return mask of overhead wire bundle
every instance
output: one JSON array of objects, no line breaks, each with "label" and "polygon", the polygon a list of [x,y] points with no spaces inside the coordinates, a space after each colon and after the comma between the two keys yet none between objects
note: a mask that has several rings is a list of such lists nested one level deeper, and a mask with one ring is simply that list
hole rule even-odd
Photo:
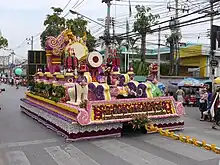
[{"label": "overhead wire bundle", "polygon": [[[200,16],[195,18],[180,22],[176,24],[176,27],[181,27],[188,26],[201,23],[210,21],[210,19],[200,21],[196,21],[197,20],[202,19],[207,17],[209,15],[205,14],[207,15]],[[203,8],[192,12],[178,17],[177,19],[184,18],[188,16],[189,16],[200,13],[201,12],[205,10],[210,9],[210,5],[207,6]],[[123,33],[116,35],[119,37],[127,37],[128,34],[130,36],[128,37],[136,36],[139,34],[137,33],[132,30],[133,31],[131,31],[127,33]],[[156,32],[158,32],[160,30],[162,31],[170,29],[170,25],[166,25],[159,28],[156,28],[151,30],[151,33]],[[165,23],[169,23],[170,22],[170,18],[169,20],[164,21],[154,25],[150,26],[150,28],[157,26],[162,25]],[[215,20],[219,19],[219,17],[217,18],[215,18]],[[212,5],[214,6],[218,5],[216,4]],[[174,18],[174,22],[175,20],[177,18]],[[196,22],[194,22],[195,20]]]}]

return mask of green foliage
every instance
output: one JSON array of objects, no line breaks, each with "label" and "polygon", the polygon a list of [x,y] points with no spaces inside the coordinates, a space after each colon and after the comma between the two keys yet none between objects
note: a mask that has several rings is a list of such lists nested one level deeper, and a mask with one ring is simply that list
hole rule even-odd
[{"label": "green foliage", "polygon": [[140,61],[136,60],[137,61],[133,61],[132,64],[134,71],[135,75],[140,76],[144,76],[148,75],[148,70],[149,64],[148,63],[144,61]]},{"label": "green foliage", "polygon": [[66,20],[66,27],[68,27],[72,31],[74,35],[78,36],[83,37],[85,31],[87,35],[87,46],[89,50],[89,51],[93,51],[93,50],[95,46],[96,41],[95,37],[91,35],[90,31],[87,30],[87,27],[88,21],[87,21],[82,18],[78,18],[74,19],[70,19]]},{"label": "green foliage", "polygon": [[8,46],[8,40],[2,36],[0,36],[0,49],[4,48]]},{"label": "green foliage", "polygon": [[133,117],[133,121],[132,119],[131,123],[133,126],[133,128],[134,130],[139,129],[142,127],[142,128],[146,126],[145,125],[150,123],[151,122],[149,118],[148,120],[148,114],[147,113],[143,115],[134,115]]},{"label": "green foliage", "polygon": [[141,37],[141,59],[143,62],[145,57],[146,43],[146,34],[151,33],[151,26],[158,23],[157,18],[158,20],[159,16],[158,14],[155,15],[151,13],[151,8],[143,6],[138,5],[134,8],[136,8],[137,14],[135,15],[134,28],[134,32],[138,32]]},{"label": "green foliage", "polygon": [[45,48],[46,37],[51,36],[57,37],[65,28],[67,28],[71,29],[74,35],[81,37],[83,37],[84,33],[85,31],[87,35],[87,46],[90,52],[91,51],[92,51],[95,46],[95,42],[96,42],[94,35],[93,37],[88,29],[87,31],[87,27],[88,21],[87,21],[82,18],[70,19],[66,19],[60,15],[64,12],[63,11],[61,8],[56,8],[52,7],[51,9],[53,10],[53,14],[47,16],[44,22],[44,25],[46,28],[42,34],[41,35],[41,44],[42,48]]},{"label": "green foliage", "polygon": [[170,66],[171,65],[162,63],[160,65],[160,74],[166,76],[168,75]]},{"label": "green foliage", "polygon": [[151,26],[158,23],[157,18],[158,20],[159,16],[158,14],[154,15],[151,12],[151,8],[143,6],[138,5],[134,8],[136,8],[137,14],[135,15],[135,19],[136,19],[134,23],[134,31],[139,33],[142,36],[146,36],[147,33],[151,33]]},{"label": "green foliage", "polygon": [[30,92],[35,95],[37,95],[51,100],[56,102],[61,101],[59,100],[65,96],[65,88],[62,86],[54,86],[51,84],[45,84],[42,82],[38,83],[31,83],[32,87]]},{"label": "green foliage", "polygon": [[41,41],[41,44],[42,48],[46,48],[45,47],[46,38],[49,36],[53,36],[55,37],[59,35],[65,28],[65,18],[63,17],[61,17],[61,15],[63,11],[61,8],[56,8],[52,7],[51,9],[53,10],[53,14],[51,15],[48,14],[46,17],[45,22],[44,20],[44,25],[46,28],[43,32],[40,37]]}]

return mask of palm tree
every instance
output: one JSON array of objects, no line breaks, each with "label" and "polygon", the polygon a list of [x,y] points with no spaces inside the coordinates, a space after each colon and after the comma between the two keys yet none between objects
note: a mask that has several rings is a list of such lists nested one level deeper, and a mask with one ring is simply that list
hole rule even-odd
[{"label": "palm tree", "polygon": [[148,73],[147,63],[145,63],[146,41],[146,35],[151,33],[151,26],[158,23],[157,18],[158,20],[159,16],[158,14],[155,15],[151,13],[151,8],[143,6],[138,5],[136,6],[137,14],[135,15],[134,28],[134,32],[138,32],[139,35],[141,40],[141,60],[140,62],[136,62],[137,69],[136,74],[139,75],[147,75]]},{"label": "palm tree", "polygon": [[170,48],[170,64],[169,75],[173,75],[174,73],[174,53],[175,47],[177,50],[177,45],[179,42],[181,38],[181,33],[179,32],[172,32],[170,36],[168,37],[167,37],[166,41]]},{"label": "palm tree", "polygon": [[144,61],[145,57],[146,47],[146,35],[150,33],[151,33],[151,26],[158,23],[157,18],[158,20],[159,16],[158,14],[154,15],[151,12],[151,8],[143,6],[138,5],[135,7],[137,11],[137,15],[136,13],[135,18],[136,19],[134,23],[134,32],[138,32],[141,38],[141,61]]}]

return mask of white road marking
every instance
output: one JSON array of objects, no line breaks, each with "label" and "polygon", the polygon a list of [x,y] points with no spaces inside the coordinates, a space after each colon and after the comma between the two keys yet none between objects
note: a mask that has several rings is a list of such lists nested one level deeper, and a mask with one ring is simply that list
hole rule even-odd
[{"label": "white road marking", "polygon": [[9,151],[11,152],[7,152],[6,154],[9,164],[10,165],[31,165],[29,161],[28,160],[28,159],[24,153],[25,152],[19,151]]},{"label": "white road marking", "polygon": [[68,145],[65,149],[66,153],[67,152],[79,162],[79,164],[84,165],[100,165],[100,164],[91,158],[80,150],[74,146],[70,144],[71,145]]},{"label": "white road marking", "polygon": [[218,157],[218,155],[206,150],[193,146],[189,144],[181,143],[183,142],[173,140],[168,138],[164,138],[162,137],[160,138],[154,138],[150,140],[144,140],[145,142],[161,148],[164,148],[165,150],[173,152],[184,156],[195,160],[198,161],[202,161],[210,159],[213,159]]},{"label": "white road marking", "polygon": [[93,144],[102,149],[112,154],[117,157],[119,157],[125,161],[131,164],[136,165],[147,165],[145,164],[154,165],[162,164],[165,165],[176,165],[176,164],[167,160],[163,159],[159,157],[134,147],[124,143],[114,139],[112,140],[104,140],[92,142]]},{"label": "white road marking", "polygon": [[80,163],[76,162],[78,161],[69,155],[71,154],[69,154],[63,150],[58,146],[53,146],[55,147],[50,147],[44,148],[53,159],[58,165],[80,165]]},{"label": "white road marking", "polygon": [[20,147],[30,145],[34,145],[48,143],[53,143],[59,141],[56,139],[46,139],[44,140],[40,140],[30,141],[18,142],[8,143],[4,143],[0,144],[0,150],[1,148],[5,148]]}]

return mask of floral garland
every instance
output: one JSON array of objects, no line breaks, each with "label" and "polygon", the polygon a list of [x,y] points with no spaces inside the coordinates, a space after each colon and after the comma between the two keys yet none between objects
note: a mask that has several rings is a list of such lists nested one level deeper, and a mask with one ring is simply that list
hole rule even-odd
[{"label": "floral garland", "polygon": [[163,130],[162,128],[154,127],[154,125],[152,124],[147,124],[149,125],[145,125],[146,129],[149,131],[156,132],[160,133],[160,135],[172,138],[174,140],[178,140],[184,143],[191,144],[198,147],[203,148],[207,150],[215,152],[216,154],[220,154],[220,148],[216,147],[216,144],[207,144],[206,141],[202,140],[204,141],[199,141],[195,138],[191,138],[190,136],[185,136],[182,134],[179,135],[174,133],[174,132],[167,130]]}]

